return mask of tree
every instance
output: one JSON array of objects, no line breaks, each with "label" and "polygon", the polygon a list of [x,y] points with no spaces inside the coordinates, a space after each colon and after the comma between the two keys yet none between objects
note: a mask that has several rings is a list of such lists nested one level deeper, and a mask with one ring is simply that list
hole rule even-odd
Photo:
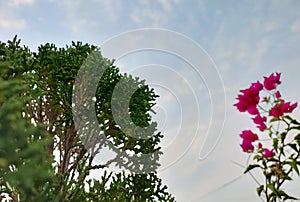
[{"label": "tree", "polygon": [[[1,123],[13,114],[19,117],[20,121],[10,120],[11,124],[17,125],[18,131],[1,124],[1,138],[6,141],[11,141],[12,137],[8,135],[12,133],[22,136],[23,142],[15,141],[8,150],[8,144],[0,144],[1,184],[3,188],[8,183],[15,194],[7,189],[1,191],[8,193],[17,200],[30,200],[25,197],[44,197],[42,201],[174,201],[173,197],[166,192],[166,188],[157,176],[156,170],[161,149],[158,145],[163,135],[156,132],[156,123],[151,122],[150,112],[157,95],[144,82],[127,74],[121,75],[118,68],[113,65],[113,61],[103,58],[98,47],[78,42],[64,48],[58,48],[53,44],[41,45],[36,53],[32,53],[25,47],[20,47],[20,40],[15,39],[6,43],[1,43],[1,74],[3,85],[11,85],[11,87],[1,89]],[[93,65],[100,66],[104,71],[101,78],[93,78],[93,72],[89,72],[90,78],[80,78],[80,69],[87,67],[93,67]],[[85,107],[95,109],[96,117],[92,127],[90,122],[78,121],[78,117],[90,117],[85,111],[76,111],[79,104],[86,103]],[[116,153],[114,158],[102,163],[98,163],[95,158],[101,158],[101,152],[105,147]],[[99,168],[105,172],[100,180],[92,180],[88,179],[90,172]],[[95,94],[89,94],[95,96],[95,102],[86,102],[91,84],[93,80],[97,81]],[[29,149],[28,163],[23,163],[27,160],[18,156],[16,161],[11,161],[10,155],[17,151],[20,156],[26,154],[24,147]],[[125,170],[135,172],[110,173],[108,167],[113,165],[117,166]],[[32,192],[22,190],[25,182],[30,186]],[[13,103],[21,103],[22,107],[14,107]],[[138,126],[141,130],[136,130],[128,125]],[[5,106],[11,107],[12,111],[7,111]],[[14,184],[13,176],[17,179],[18,183]],[[25,87],[21,87],[17,82],[22,82]],[[128,95],[130,95],[129,107],[127,102]],[[15,102],[6,102],[8,98]],[[76,86],[78,80],[83,82]],[[77,101],[74,106],[74,96]],[[37,168],[39,176],[34,177],[37,173]],[[115,98],[115,92],[119,92]],[[26,170],[22,171],[24,166]]]},{"label": "tree", "polygon": [[32,125],[29,117],[25,115],[25,107],[29,104],[31,97],[24,93],[30,90],[26,81],[30,77],[26,74],[27,70],[26,67],[30,66],[31,59],[29,50],[18,46],[19,42],[15,37],[13,41],[9,41],[7,45],[3,43],[0,44],[0,96],[0,148],[0,193],[8,193],[13,201],[50,201],[51,188],[54,187],[55,178],[51,162],[51,158],[46,159],[46,148],[48,139],[41,125],[37,126]]}]

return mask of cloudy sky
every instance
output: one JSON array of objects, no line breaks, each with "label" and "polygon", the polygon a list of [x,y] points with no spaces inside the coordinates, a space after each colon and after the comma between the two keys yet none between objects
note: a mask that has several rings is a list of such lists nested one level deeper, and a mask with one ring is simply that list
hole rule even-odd
[{"label": "cloudy sky", "polygon": [[[281,72],[283,82],[281,86],[282,94],[287,100],[300,101],[298,90],[300,83],[298,78],[300,61],[300,1],[294,0],[243,1],[199,0],[184,1],[180,0],[123,0],[87,0],[0,0],[0,40],[5,42],[17,34],[23,43],[35,51],[39,45],[47,42],[54,43],[58,46],[64,46],[72,41],[80,41],[94,44],[102,47],[104,56],[117,59],[116,63],[122,71],[144,78],[156,91],[160,96],[157,102],[155,119],[159,124],[159,128],[165,135],[162,144],[165,153],[161,160],[162,166],[159,171],[161,178],[178,201],[196,201],[211,202],[228,201],[235,202],[242,201],[251,202],[260,201],[255,191],[257,185],[250,175],[242,175],[248,157],[241,152],[239,134],[241,130],[254,128],[248,116],[237,112],[232,106],[239,89],[248,87],[250,83],[259,80],[273,72]],[[294,184],[288,187],[291,193],[296,193],[300,186],[300,179],[296,179]]]}]

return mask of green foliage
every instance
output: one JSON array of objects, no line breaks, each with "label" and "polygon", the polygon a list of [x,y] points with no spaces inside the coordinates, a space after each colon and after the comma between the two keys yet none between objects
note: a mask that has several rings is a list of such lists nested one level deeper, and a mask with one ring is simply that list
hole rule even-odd
[{"label": "green foliage", "polygon": [[[6,43],[0,43],[0,102],[1,106],[0,111],[0,174],[1,192],[6,192],[16,201],[174,201],[173,197],[166,191],[167,187],[163,186],[155,171],[157,167],[161,149],[158,145],[162,136],[156,129],[156,123],[151,122],[150,112],[157,96],[144,82],[127,74],[121,75],[118,68],[113,65],[113,61],[103,58],[99,50],[94,46],[77,42],[63,48],[58,48],[53,44],[41,45],[36,53],[31,53],[27,47],[20,47],[20,40],[16,38]],[[91,78],[99,81],[95,95],[96,101],[92,107],[96,110],[97,124],[101,130],[101,134],[84,125],[79,129],[75,127],[74,118],[74,106],[72,106],[73,87],[80,68],[90,62],[86,58],[93,52],[99,52],[94,62],[104,68],[105,72],[101,78]],[[113,163],[122,169],[142,171],[150,170],[153,172],[143,174],[105,173],[100,180],[87,180],[91,170],[100,169],[107,170]],[[101,150],[107,147],[116,153],[116,157],[100,164],[95,161],[95,157],[101,155]],[[88,78],[82,78],[85,91],[79,91],[78,98],[86,99],[84,95],[92,88]],[[120,104],[115,109],[118,116],[127,116],[123,126],[115,121],[112,102]],[[123,85],[119,88],[121,96],[114,97],[115,90],[121,81]],[[136,125],[138,129],[126,128],[126,125]],[[130,95],[129,107],[126,98]],[[87,146],[86,141],[92,142]],[[139,165],[144,165],[141,170]],[[137,88],[132,91],[133,87]]]},{"label": "green foliage", "polygon": [[48,201],[52,200],[51,191],[49,185],[54,186],[53,181],[55,177],[52,170],[51,163],[51,158],[46,159],[46,149],[48,139],[43,129],[40,125],[34,127],[25,113],[26,105],[31,98],[25,94],[29,90],[28,85],[24,82],[27,78],[25,65],[31,63],[25,59],[30,55],[27,48],[21,48],[15,37],[13,41],[8,43],[8,47],[1,43],[0,80],[0,135],[0,192],[9,193],[14,200],[27,201],[39,200]]},{"label": "green foliage", "polygon": [[[300,159],[300,145],[297,141],[298,135],[295,135],[294,130],[299,130],[300,123],[291,117],[287,115],[271,121],[273,123],[280,124],[285,123],[285,128],[283,132],[276,131],[270,130],[270,137],[273,143],[273,147],[277,154],[271,158],[262,158],[261,155],[263,151],[261,150],[255,159],[258,164],[249,165],[245,172],[248,172],[254,168],[259,168],[262,170],[266,180],[265,185],[261,185],[257,188],[257,192],[259,196],[264,193],[267,201],[274,202],[279,200],[283,201],[290,200],[296,200],[298,199],[286,193],[282,187],[285,181],[292,181],[292,176],[299,175]],[[276,128],[279,128],[277,124]],[[273,127],[271,125],[271,130]]]},{"label": "green foliage", "polygon": [[[162,185],[161,180],[153,173],[147,174],[127,175],[120,173],[113,177],[113,181],[110,185],[108,192],[110,196],[109,201],[126,201],[130,202],[135,201],[141,201],[139,202],[146,201],[174,201],[174,198],[166,192],[167,187]],[[117,195],[114,193],[120,193]],[[152,194],[156,192],[158,194]]]}]

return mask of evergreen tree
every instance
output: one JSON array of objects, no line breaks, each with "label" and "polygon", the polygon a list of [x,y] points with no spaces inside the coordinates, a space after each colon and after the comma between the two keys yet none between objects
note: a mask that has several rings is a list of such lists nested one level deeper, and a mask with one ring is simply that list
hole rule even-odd
[{"label": "evergreen tree", "polygon": [[[0,81],[0,101],[1,105],[0,114],[0,173],[1,192],[7,193],[16,201],[174,201],[173,197],[166,191],[167,187],[163,185],[156,172],[161,149],[158,145],[163,135],[156,132],[156,123],[151,122],[150,112],[157,96],[143,81],[126,74],[120,74],[119,69],[113,65],[113,61],[103,58],[98,48],[94,46],[77,42],[63,48],[58,48],[53,44],[41,45],[36,53],[31,53],[27,47],[22,47],[16,37],[11,41],[0,45],[1,76]],[[72,102],[75,95],[78,103],[85,102],[90,88],[90,79],[97,80],[94,103],[88,103],[86,107],[95,110],[96,117],[94,125],[97,129],[93,128],[90,123],[76,121],[76,107]],[[75,90],[74,85],[80,69],[93,65],[100,66],[104,71],[101,78],[79,78],[83,84]],[[101,159],[101,152],[106,147],[117,154],[111,159],[102,163],[98,163],[95,158]],[[105,172],[98,180],[90,180],[88,177],[91,171],[98,169]],[[113,165],[129,172],[115,173],[109,172],[108,168]],[[90,114],[79,114],[79,117],[88,117]],[[136,125],[140,130],[127,126]],[[128,95],[130,98],[129,107],[127,101]],[[90,75],[97,75],[90,71]],[[120,93],[114,97],[116,91]]]}]

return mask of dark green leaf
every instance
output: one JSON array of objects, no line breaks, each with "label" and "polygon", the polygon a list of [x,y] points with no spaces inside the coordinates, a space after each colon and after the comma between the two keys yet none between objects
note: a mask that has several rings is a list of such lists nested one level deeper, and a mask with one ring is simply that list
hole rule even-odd
[{"label": "dark green leaf", "polygon": [[300,126],[292,126],[294,127],[290,127],[290,130],[300,130]]},{"label": "dark green leaf", "polygon": [[272,118],[270,121],[270,123],[280,121],[280,119],[278,118]]},{"label": "dark green leaf", "polygon": [[300,125],[300,123],[295,119],[294,118],[291,122],[291,123],[296,125]]},{"label": "dark green leaf", "polygon": [[244,172],[244,174],[250,171],[255,168],[260,167],[260,165],[255,164],[252,164],[248,165],[248,166]]},{"label": "dark green leaf", "polygon": [[290,165],[295,171],[298,175],[299,177],[299,171],[298,166],[296,161],[292,161],[288,163],[290,164]]},{"label": "dark green leaf", "polygon": [[287,145],[289,146],[294,150],[297,152],[299,152],[297,145],[298,144],[291,143]]},{"label": "dark green leaf", "polygon": [[280,135],[281,141],[284,142],[284,140],[286,137],[287,133],[286,132],[282,132]]},{"label": "dark green leaf", "polygon": [[275,195],[279,195],[278,192],[278,190],[276,189],[274,184],[267,184],[267,186]]},{"label": "dark green leaf", "polygon": [[299,123],[297,121],[288,115],[286,115],[282,118],[287,119],[290,121],[292,122],[290,123],[294,122]]},{"label": "dark green leaf", "polygon": [[261,194],[264,189],[264,185],[260,185],[257,189],[257,192],[258,196],[261,196]]},{"label": "dark green leaf", "polygon": [[279,139],[275,138],[273,140],[273,147],[277,153],[278,147],[278,140]]}]

